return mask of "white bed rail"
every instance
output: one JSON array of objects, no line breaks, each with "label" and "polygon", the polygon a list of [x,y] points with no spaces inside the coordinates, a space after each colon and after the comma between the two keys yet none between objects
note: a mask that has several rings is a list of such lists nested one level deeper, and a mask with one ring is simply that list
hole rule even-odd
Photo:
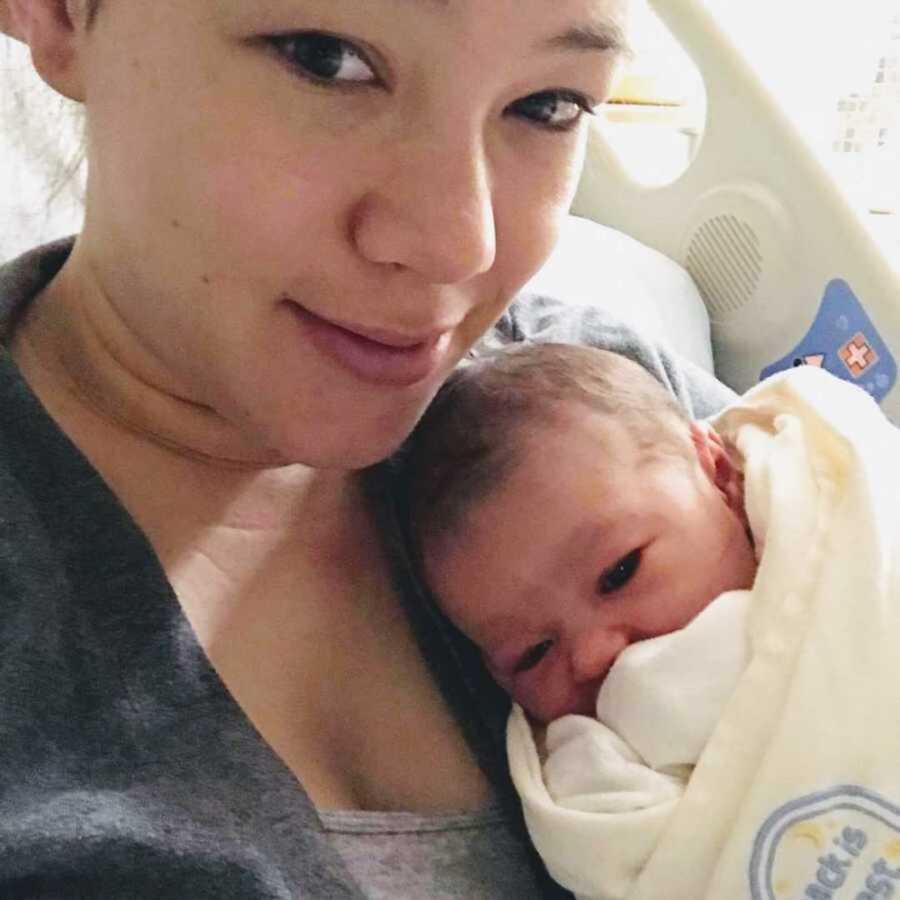
[{"label": "white bed rail", "polygon": [[[883,406],[895,421],[900,419],[900,390],[892,390],[896,373],[889,347],[900,349],[900,279],[814,153],[708,10],[699,0],[651,0],[651,5],[681,43],[703,75],[707,93],[707,124],[698,150],[687,171],[670,185],[646,187],[631,178],[598,128],[593,136],[574,212],[631,234],[685,266],[697,282],[710,313],[717,373],[739,391],[758,381],[763,368],[798,351],[794,364],[824,356],[825,366],[883,398]],[[866,373],[835,356],[859,331],[877,345],[880,364]],[[838,314],[847,297],[858,298],[871,327],[858,329],[860,316]],[[821,317],[807,341],[803,343],[828,292],[832,296],[828,323]]]}]

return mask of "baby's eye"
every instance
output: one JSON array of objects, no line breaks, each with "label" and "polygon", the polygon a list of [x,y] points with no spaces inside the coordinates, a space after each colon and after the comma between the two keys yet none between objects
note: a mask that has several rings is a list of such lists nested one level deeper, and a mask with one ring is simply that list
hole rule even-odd
[{"label": "baby's eye", "polygon": [[302,32],[272,37],[270,41],[279,53],[304,76],[317,83],[326,84],[361,83],[374,84],[379,80],[361,50],[348,41],[335,36],[319,32]]},{"label": "baby's eye", "polygon": [[636,549],[620,559],[612,566],[602,573],[597,584],[598,593],[605,594],[617,591],[630,581],[640,565],[642,550]]},{"label": "baby's eye", "polygon": [[547,90],[530,95],[514,102],[507,110],[510,114],[518,116],[550,130],[565,131],[575,127],[584,114],[593,114],[593,104],[583,95],[569,90]]},{"label": "baby's eye", "polygon": [[526,651],[518,661],[514,668],[514,674],[519,674],[527,671],[535,667],[543,658],[553,645],[553,640],[547,639],[535,645]]}]

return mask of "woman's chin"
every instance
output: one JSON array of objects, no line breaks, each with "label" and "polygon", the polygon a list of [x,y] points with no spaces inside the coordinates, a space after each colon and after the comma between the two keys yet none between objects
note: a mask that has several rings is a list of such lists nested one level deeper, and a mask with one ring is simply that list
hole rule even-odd
[{"label": "woman's chin", "polygon": [[347,429],[335,428],[333,434],[329,434],[327,429],[320,429],[314,441],[306,440],[290,441],[280,454],[286,461],[320,469],[354,471],[364,469],[384,460],[397,450],[412,428],[414,423],[405,428],[392,427],[389,432],[381,431],[373,433],[370,429],[361,429],[356,435],[347,435]]}]

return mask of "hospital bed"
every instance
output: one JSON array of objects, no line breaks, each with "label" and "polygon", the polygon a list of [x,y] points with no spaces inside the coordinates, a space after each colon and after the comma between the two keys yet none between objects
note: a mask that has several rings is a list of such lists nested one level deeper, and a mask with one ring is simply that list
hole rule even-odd
[{"label": "hospital bed", "polygon": [[[710,322],[716,374],[739,392],[748,388],[763,376],[793,365],[818,365],[872,393],[895,422],[900,421],[900,391],[894,390],[897,373],[893,355],[900,346],[900,279],[837,187],[737,49],[700,0],[651,0],[651,5],[681,43],[704,77],[707,95],[707,122],[700,146],[689,168],[671,184],[650,188],[632,180],[600,131],[594,133],[574,212],[628,234],[685,267],[698,289]],[[656,297],[656,319],[669,327],[679,319],[683,327],[698,328],[696,300],[688,300],[680,282],[673,294]],[[676,328],[669,335],[677,348],[690,354],[685,335]],[[682,303],[685,312],[672,312],[672,303]]]},{"label": "hospital bed", "polygon": [[[703,75],[707,94],[707,122],[697,154],[684,174],[668,185],[651,187],[633,181],[599,128],[594,132],[578,196],[556,251],[529,287],[576,302],[597,303],[706,368],[737,390],[746,390],[764,375],[792,365],[819,365],[871,392],[895,421],[900,421],[900,391],[894,389],[897,374],[893,354],[900,346],[900,281],[842,195],[760,81],[700,0],[650,0],[652,6],[680,41]],[[8,145],[0,133],[0,211],[8,221],[9,208],[20,217],[13,235],[19,245],[0,245],[0,261],[36,243],[77,229],[71,201],[51,219],[40,218],[45,187],[23,161],[22,148]]]}]

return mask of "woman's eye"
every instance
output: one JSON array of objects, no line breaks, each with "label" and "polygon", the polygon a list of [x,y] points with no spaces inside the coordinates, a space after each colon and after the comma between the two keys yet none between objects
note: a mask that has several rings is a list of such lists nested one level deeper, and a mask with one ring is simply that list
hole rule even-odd
[{"label": "woman's eye", "polygon": [[541,642],[535,645],[525,652],[516,664],[514,668],[514,673],[519,674],[527,671],[535,667],[543,658],[553,645],[553,641],[548,639]]},{"label": "woman's eye", "polygon": [[333,83],[375,83],[378,79],[362,52],[351,43],[338,37],[318,32],[304,32],[270,38],[273,45],[289,63],[315,82],[324,84]]},{"label": "woman's eye", "polygon": [[641,559],[641,549],[636,549],[620,559],[611,567],[602,573],[598,581],[597,589],[598,593],[605,594],[617,591],[630,581],[639,567]]},{"label": "woman's eye", "polygon": [[507,109],[510,114],[529,120],[540,126],[551,130],[566,131],[576,126],[584,114],[594,114],[593,106],[585,96],[570,91],[550,90],[530,95],[515,102]]}]

